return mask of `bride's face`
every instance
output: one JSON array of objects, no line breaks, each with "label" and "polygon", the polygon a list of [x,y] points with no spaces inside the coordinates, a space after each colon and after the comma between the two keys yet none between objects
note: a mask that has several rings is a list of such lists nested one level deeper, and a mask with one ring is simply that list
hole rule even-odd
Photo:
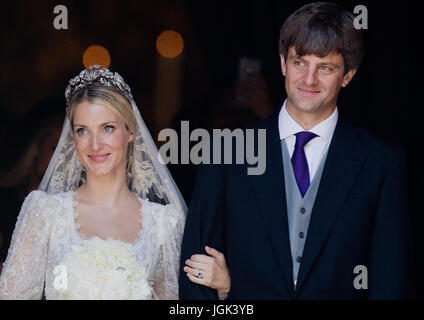
[{"label": "bride's face", "polygon": [[129,132],[124,123],[116,114],[105,106],[85,101],[76,106],[73,119],[74,126],[73,130],[74,136],[74,140],[77,154],[80,160],[87,172],[87,178],[91,175],[95,176],[116,175],[124,169],[126,164],[128,144],[134,138],[133,134]]}]

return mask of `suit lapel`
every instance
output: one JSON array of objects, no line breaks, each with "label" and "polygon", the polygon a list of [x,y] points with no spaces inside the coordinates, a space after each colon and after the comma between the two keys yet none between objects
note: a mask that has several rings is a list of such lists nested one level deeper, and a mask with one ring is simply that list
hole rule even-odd
[{"label": "suit lapel", "polygon": [[344,202],[347,198],[363,165],[367,153],[361,148],[358,140],[350,126],[339,119],[329,148],[327,157],[311,217],[297,283],[296,290],[296,294],[299,292],[315,260],[319,254],[327,239],[337,216]]},{"label": "suit lapel", "polygon": [[294,292],[293,283],[293,274],[291,253],[290,248],[285,189],[281,145],[278,129],[278,114],[269,119],[269,124],[265,127],[266,131],[266,169],[264,174],[255,176],[249,176],[251,181],[261,208],[261,213],[265,221],[265,224],[287,281],[290,292]]}]

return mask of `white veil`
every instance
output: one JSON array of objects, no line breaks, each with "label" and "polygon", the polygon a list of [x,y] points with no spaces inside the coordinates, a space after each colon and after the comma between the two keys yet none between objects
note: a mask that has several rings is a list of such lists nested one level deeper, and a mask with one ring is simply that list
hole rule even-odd
[{"label": "white veil", "polygon": [[[68,104],[71,97],[77,90],[93,83],[98,83],[112,87],[125,96],[131,104],[137,123],[137,128],[132,151],[127,167],[127,180],[129,189],[141,197],[151,201],[174,205],[177,210],[185,216],[188,208],[180,192],[166,166],[160,159],[160,154],[141,116],[138,108],[133,98],[129,87],[118,73],[113,73],[106,68],[95,65],[83,71],[69,82],[70,83],[65,92],[65,96]],[[85,180],[85,174],[84,169],[76,153],[75,146],[68,117],[66,116],[58,144],[38,189],[50,193],[66,192],[78,188]]]}]

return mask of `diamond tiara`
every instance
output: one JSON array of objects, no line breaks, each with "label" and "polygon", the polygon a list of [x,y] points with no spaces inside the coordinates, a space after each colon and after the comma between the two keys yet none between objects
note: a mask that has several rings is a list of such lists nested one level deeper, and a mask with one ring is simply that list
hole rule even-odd
[{"label": "diamond tiara", "polygon": [[108,87],[112,87],[122,94],[130,101],[133,99],[130,88],[125,82],[121,76],[116,72],[111,72],[108,68],[103,68],[99,65],[93,65],[88,68],[82,71],[81,71],[79,75],[71,79],[65,91],[66,104],[69,105],[70,100],[74,93],[80,89],[88,86],[92,84],[101,84]]}]

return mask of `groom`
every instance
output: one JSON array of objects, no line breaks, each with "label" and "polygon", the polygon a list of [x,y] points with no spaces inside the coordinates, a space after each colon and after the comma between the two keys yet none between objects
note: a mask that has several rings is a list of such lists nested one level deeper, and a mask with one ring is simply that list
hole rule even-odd
[{"label": "groom", "polygon": [[196,253],[203,252],[205,245],[213,247],[224,253],[231,276],[231,287],[227,299],[407,299],[410,261],[410,234],[403,155],[401,150],[344,121],[338,113],[337,100],[341,88],[348,85],[360,65],[363,50],[360,31],[354,28],[352,15],[333,3],[311,3],[299,9],[289,17],[281,29],[279,50],[287,97],[279,113],[257,125],[254,129],[266,129],[266,172],[261,175],[247,175],[246,165],[205,165],[200,167],[187,218],[182,247],[180,275],[180,299],[217,299],[216,291],[190,281],[183,270],[186,260]]}]

